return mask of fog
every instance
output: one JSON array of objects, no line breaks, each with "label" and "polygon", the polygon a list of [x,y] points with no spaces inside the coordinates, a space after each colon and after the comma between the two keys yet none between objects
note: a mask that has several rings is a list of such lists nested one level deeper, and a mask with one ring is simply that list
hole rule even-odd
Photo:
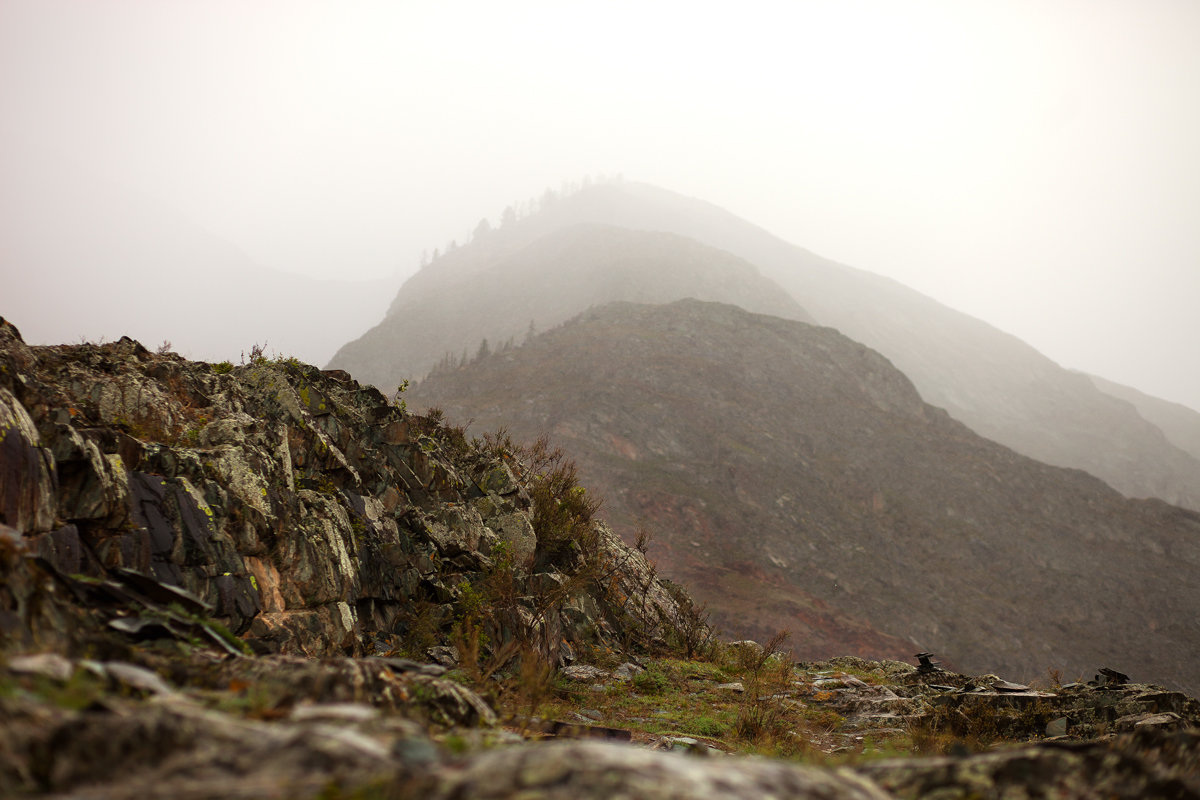
[{"label": "fog", "polygon": [[[692,3],[171,2],[6,0],[0,6],[0,205],[2,313],[38,341],[121,335],[145,311],[122,302],[121,259],[96,258],[112,279],[102,290],[58,262],[30,270],[29,249],[73,239],[97,249],[120,197],[148,228],[167,216],[255,266],[326,279],[388,279],[391,292],[426,252],[466,238],[484,216],[495,222],[505,206],[586,175],[622,175],[711,201],[819,254],[891,277],[1019,336],[1061,363],[1200,409],[1200,370],[1196,370],[1200,289],[1200,6],[1190,0],[997,2],[849,0],[716,6]],[[329,351],[380,317],[388,293],[372,283],[359,310],[329,325]],[[73,185],[104,186],[96,215],[66,214]],[[193,258],[166,258],[156,249],[154,271],[197,270]],[[200,342],[209,332],[180,329],[173,341]],[[296,355],[321,361],[320,346],[304,344]],[[262,307],[264,330],[281,309]]]}]

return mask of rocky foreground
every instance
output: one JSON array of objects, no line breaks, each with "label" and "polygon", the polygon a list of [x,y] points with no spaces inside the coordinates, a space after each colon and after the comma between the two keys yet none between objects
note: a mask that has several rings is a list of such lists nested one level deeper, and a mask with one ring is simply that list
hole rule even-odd
[{"label": "rocky foreground", "polygon": [[499,435],[475,442],[342,375],[255,353],[244,365],[194,363],[126,341],[105,345],[28,348],[11,325],[0,324],[0,794],[109,798],[182,797],[680,797],[1200,797],[1200,704],[1183,694],[1132,682],[1109,669],[1087,683],[1025,687],[991,676],[965,677],[931,666],[847,659],[795,664],[785,657],[782,642],[717,644],[685,592],[660,579],[640,549],[626,546],[591,516],[596,506],[553,450],[519,448]]}]

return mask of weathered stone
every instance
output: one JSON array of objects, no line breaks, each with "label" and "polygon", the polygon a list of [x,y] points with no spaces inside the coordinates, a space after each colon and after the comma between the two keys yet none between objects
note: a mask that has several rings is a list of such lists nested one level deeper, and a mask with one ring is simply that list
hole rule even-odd
[{"label": "weathered stone", "polygon": [[417,674],[411,678],[415,683],[425,689],[425,695],[422,702],[434,711],[437,721],[447,725],[488,726],[495,725],[497,721],[495,713],[487,703],[474,692],[459,683]]},{"label": "weathered stone", "polygon": [[519,487],[516,479],[508,465],[501,463],[485,473],[478,482],[479,489],[486,493],[494,493],[500,495],[510,494],[517,491]]},{"label": "weathered stone", "polygon": [[571,665],[561,669],[560,674],[569,679],[580,681],[593,681],[606,679],[611,677],[611,673],[598,667],[590,665]]},{"label": "weathered stone", "polygon": [[133,664],[117,662],[104,662],[97,665],[104,675],[124,685],[137,690],[159,695],[170,695],[175,693],[174,689],[165,682],[162,678],[152,671]]},{"label": "weathered stone", "polygon": [[895,798],[916,800],[920,798],[1013,797],[1111,798],[1130,800],[1152,797],[1199,797],[1200,789],[1196,770],[1200,765],[1200,735],[1189,733],[1165,748],[1161,736],[1170,735],[1147,729],[1134,736],[1067,747],[1029,747],[958,757],[935,757],[916,759],[892,759],[856,765],[855,771],[872,780]]},{"label": "weathered stone", "polygon": [[61,682],[68,681],[74,672],[74,664],[68,659],[56,653],[42,653],[14,657],[10,659],[7,666],[12,672],[42,675]]},{"label": "weathered stone", "polygon": [[488,523],[488,528],[494,532],[500,541],[505,544],[514,564],[526,569],[532,567],[537,547],[537,539],[528,515],[521,512],[494,516]]},{"label": "weathered stone", "polygon": [[621,797],[648,800],[692,800],[721,797],[730,800],[758,800],[775,797],[852,800],[883,800],[888,796],[863,779],[845,771],[822,770],[762,761],[711,761],[599,742],[577,741],[489,752],[470,760],[460,773],[451,776],[437,796],[438,800],[518,800],[586,800]]},{"label": "weathered stone", "polygon": [[1149,727],[1171,729],[1179,727],[1182,722],[1180,715],[1172,712],[1147,713],[1124,716],[1115,720],[1114,725],[1117,731],[1130,731],[1136,728]]},{"label": "weathered stone", "polygon": [[37,429],[22,405],[11,392],[0,387],[0,522],[24,533],[47,531],[54,527],[55,515],[55,497],[54,466],[51,454],[41,446]]},{"label": "weathered stone", "polygon": [[645,672],[644,668],[630,662],[626,662],[618,666],[613,672],[613,676],[623,680],[630,680],[634,677]]}]

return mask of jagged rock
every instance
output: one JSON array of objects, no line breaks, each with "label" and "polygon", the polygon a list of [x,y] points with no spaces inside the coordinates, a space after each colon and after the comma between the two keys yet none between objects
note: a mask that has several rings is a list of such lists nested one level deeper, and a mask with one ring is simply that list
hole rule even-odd
[{"label": "jagged rock", "polygon": [[46,532],[53,527],[55,518],[55,491],[53,457],[41,446],[38,431],[25,409],[9,391],[0,387],[0,513],[0,522],[24,533]]},{"label": "jagged rock", "polygon": [[124,686],[139,691],[155,695],[170,695],[175,693],[175,689],[166,683],[159,675],[148,669],[132,664],[117,662],[96,662],[84,661],[83,666]]},{"label": "jagged rock", "polygon": [[495,533],[499,540],[507,546],[514,563],[526,569],[533,565],[537,547],[537,539],[528,515],[520,512],[494,516],[488,520],[487,527]]},{"label": "jagged rock", "polygon": [[35,709],[21,702],[5,707],[6,724],[0,732],[0,793],[37,791],[108,800],[144,800],[148,798],[202,798],[317,797],[335,787],[351,791],[393,782],[418,790],[432,785],[429,767],[439,756],[415,723],[402,720],[367,720],[327,717],[269,723],[232,717],[183,702],[132,706],[118,703],[117,714],[110,710],[72,712]]},{"label": "jagged rock", "polygon": [[901,800],[935,797],[1026,797],[1115,798],[1126,800],[1154,797],[1200,798],[1200,734],[1193,731],[1164,740],[1167,735],[1146,730],[1143,735],[1066,747],[1031,747],[978,754],[968,758],[938,757],[918,759],[895,759],[858,765],[854,770],[877,783],[884,791]]},{"label": "jagged rock", "polygon": [[1069,720],[1065,717],[1061,717],[1052,720],[1046,724],[1045,732],[1047,737],[1056,737],[1065,736],[1069,729]]},{"label": "jagged rock", "polygon": [[645,672],[645,669],[633,663],[627,662],[618,666],[613,672],[613,676],[623,680],[630,680],[637,675]]},{"label": "jagged rock", "polygon": [[459,656],[456,648],[449,646],[435,646],[427,649],[426,652],[430,659],[443,668],[452,668],[458,665],[459,661]]},{"label": "jagged rock", "polygon": [[[61,576],[80,574],[107,580],[123,569],[195,598],[210,614],[260,652],[298,653],[313,656],[386,652],[408,633],[431,625],[444,633],[455,622],[462,584],[484,585],[487,572],[504,563],[516,567],[518,582],[504,607],[494,608],[493,641],[503,644],[515,633],[543,636],[547,653],[571,653],[570,641],[614,637],[627,625],[640,625],[650,641],[661,640],[679,608],[638,553],[631,552],[608,529],[598,529],[596,548],[549,573],[562,589],[549,608],[535,607],[532,569],[539,545],[530,518],[532,500],[505,457],[484,453],[390,404],[377,390],[285,359],[222,369],[150,352],[129,339],[106,345],[27,347],[11,325],[0,325],[0,521],[20,533],[15,549],[40,556]],[[136,640],[183,634],[197,625],[153,620],[136,599],[109,597],[105,621]],[[616,567],[611,586],[565,579],[590,561]],[[69,624],[47,623],[40,630],[78,638]],[[608,594],[628,598],[626,609],[610,608]]]},{"label": "jagged rock", "polygon": [[1168,729],[1178,728],[1182,723],[1181,715],[1171,712],[1163,713],[1146,713],[1123,716],[1115,720],[1113,724],[1117,731],[1129,731],[1136,728],[1149,727]]},{"label": "jagged rock", "polygon": [[74,665],[71,661],[56,653],[42,653],[15,657],[9,660],[8,667],[12,672],[38,674],[62,682],[67,681],[74,672]]},{"label": "jagged rock", "polygon": [[565,667],[559,671],[563,676],[572,680],[581,681],[594,681],[603,680],[609,678],[612,674],[607,671],[591,665],[574,665]]},{"label": "jagged rock", "polygon": [[452,776],[437,796],[438,800],[518,800],[598,800],[621,797],[655,800],[714,798],[757,800],[768,797],[808,798],[826,800],[886,800],[887,795],[866,781],[846,771],[829,771],[768,762],[695,759],[681,754],[652,752],[614,744],[581,741],[549,744],[517,750],[486,753],[469,761],[458,774]]}]

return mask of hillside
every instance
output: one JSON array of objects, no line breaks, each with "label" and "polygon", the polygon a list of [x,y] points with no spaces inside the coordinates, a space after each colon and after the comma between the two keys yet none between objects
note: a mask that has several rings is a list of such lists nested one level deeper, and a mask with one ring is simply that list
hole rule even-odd
[{"label": "hillside", "polygon": [[590,495],[556,454],[516,447],[502,438],[471,440],[431,416],[416,415],[342,374],[256,354],[247,365],[193,362],[124,339],[110,344],[30,347],[0,318],[0,763],[0,795],[130,800],[154,798],[338,798],[550,800],[757,800],[765,796],[878,800],[946,796],[1039,796],[1048,788],[1068,796],[1191,797],[1200,792],[1200,702],[1108,671],[1086,684],[1017,685],[992,675],[966,676],[933,666],[846,658],[793,664],[779,641],[717,643],[681,588],[660,580],[652,563],[592,517]]},{"label": "hillside", "polygon": [[[668,232],[736,256],[778,285],[821,324],[830,326],[882,353],[913,381],[925,401],[947,410],[978,433],[1046,463],[1087,470],[1130,497],[1158,497],[1172,503],[1200,510],[1200,459],[1187,453],[1128,405],[1097,389],[1088,379],[1060,367],[1022,341],[887,278],[821,258],[711,204],[643,184],[601,184],[544,206],[539,212],[500,232],[505,240],[524,246],[584,222],[633,230]],[[754,312],[778,313],[734,295],[718,296],[680,284],[673,295],[653,297],[600,293],[566,304],[555,301],[553,313],[541,313],[531,288],[519,304],[526,319],[508,320],[501,309],[489,308],[480,315],[461,319],[463,282],[464,263],[488,264],[486,242],[460,249],[411,279],[401,290],[383,323],[338,353],[331,364],[389,388],[400,377],[419,378],[442,353],[424,341],[447,340],[474,353],[480,337],[522,336],[530,318],[542,329],[588,307],[612,300],[659,302],[688,297],[734,303]],[[517,271],[505,276],[499,261],[486,285],[512,287]],[[620,269],[599,251],[586,257],[591,268],[607,271]],[[402,319],[415,309],[423,316],[418,339]],[[567,268],[573,256],[547,266],[542,274]],[[458,345],[465,327],[475,339]]]},{"label": "hillside", "polygon": [[968,671],[994,666],[1027,679],[1054,667],[1071,676],[1087,674],[1094,664],[1115,662],[1154,679],[1190,689],[1200,685],[1194,665],[1200,653],[1200,628],[1190,611],[1200,599],[1194,576],[1200,557],[1200,515],[1156,501],[1130,501],[1084,472],[1047,466],[980,437],[921,399],[910,381],[883,357],[833,330],[751,313],[726,305],[686,301],[658,307],[616,304],[594,310],[515,349],[430,378],[411,390],[408,403],[437,406],[479,432],[505,425],[514,436],[530,438],[546,431],[579,461],[584,480],[602,491],[609,520],[628,538],[642,522],[657,535],[655,554],[668,575],[686,579],[726,631],[759,635],[773,627],[792,629],[796,651],[806,657],[875,652],[898,639],[936,652]]},{"label": "hillside", "polygon": [[761,276],[753,266],[729,254],[674,235],[588,224],[567,225],[531,239],[529,227],[498,231],[446,255],[408,281],[396,297],[383,321],[358,339],[342,347],[329,366],[351,372],[357,378],[391,390],[404,379],[422,376],[445,356],[474,355],[485,338],[493,347],[510,340],[522,342],[533,324],[538,330],[556,325],[592,305],[618,300],[657,303],[689,297],[734,302],[749,309],[792,319],[812,319],[779,286]]}]

